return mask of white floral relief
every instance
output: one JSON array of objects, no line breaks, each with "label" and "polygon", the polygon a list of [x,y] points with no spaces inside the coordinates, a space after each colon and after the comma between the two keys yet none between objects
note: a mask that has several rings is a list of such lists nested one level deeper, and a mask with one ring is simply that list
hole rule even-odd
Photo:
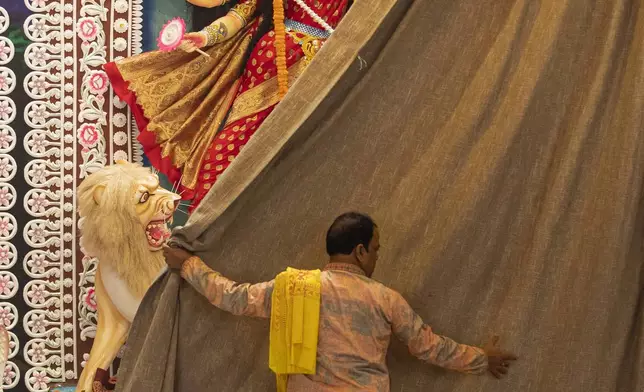
[{"label": "white floral relief", "polygon": [[10,155],[6,154],[0,154],[0,181],[4,182],[9,181],[14,177],[17,171],[17,165],[14,158]]},{"label": "white floral relief", "polygon": [[[26,210],[36,219],[26,223],[23,230],[23,239],[33,249],[61,248],[63,234],[60,229],[62,213],[60,208],[62,187],[61,174],[62,109],[65,102],[59,85],[65,76],[63,56],[64,36],[60,22],[64,19],[62,2],[53,1],[26,1],[27,6],[34,12],[24,23],[24,32],[31,41],[25,52],[25,61],[31,70],[23,84],[25,93],[33,100],[24,107],[24,118],[28,128],[23,144],[26,152],[33,158],[23,169],[26,182],[33,188],[23,199]],[[60,252],[53,253],[43,250],[30,252],[23,260],[23,267],[32,280],[26,282],[22,291],[24,300],[32,309],[23,316],[23,328],[31,340],[25,342],[23,353],[25,361],[32,366],[24,375],[24,383],[29,391],[46,391],[51,381],[62,380],[63,331],[60,326],[62,312],[60,263],[62,258]],[[52,203],[52,194],[59,197]],[[48,200],[45,204],[43,196]]]},{"label": "white floral relief", "polygon": [[9,63],[13,59],[14,53],[14,46],[12,42],[8,38],[0,36],[0,65],[4,65]]},{"label": "white floral relief", "polygon": [[107,116],[103,109],[105,101],[104,95],[108,88],[107,75],[100,69],[107,61],[107,53],[105,45],[106,37],[101,20],[106,20],[101,7],[103,2],[85,1],[80,13],[87,16],[79,19],[77,26],[77,34],[81,42],[82,56],[80,60],[80,69],[83,74],[82,79],[80,111],[78,115],[80,126],[77,130],[78,141],[83,147],[81,152],[82,160],[80,167],[81,171],[80,175],[81,179],[104,166],[107,162],[106,151],[106,142],[103,132],[103,126],[107,125]]},{"label": "white floral relief", "polygon": [[[117,57],[126,57],[141,51],[142,0],[22,0],[32,13],[23,24],[23,31],[30,42],[24,53],[24,60],[30,71],[23,80],[17,80],[7,65],[15,56],[14,44],[2,36],[5,16],[0,8],[0,299],[16,290],[16,282],[6,272],[20,260],[29,280],[19,283],[17,290],[31,309],[20,317],[15,309],[0,301],[0,322],[15,326],[19,321],[30,339],[22,343],[13,337],[14,355],[22,355],[29,368],[21,375],[17,366],[7,366],[4,374],[5,386],[16,387],[20,381],[31,392],[44,392],[53,384],[73,380],[80,375],[86,349],[78,347],[79,341],[92,341],[96,326],[96,300],[93,286],[97,260],[88,257],[76,258],[82,253],[77,240],[77,212],[73,194],[83,178],[116,159],[141,160],[142,153],[132,138],[137,135],[129,110],[123,102],[115,99],[102,65]],[[7,212],[18,202],[18,196],[8,180],[21,172],[30,189],[20,195],[23,207],[32,218],[22,226],[22,238],[32,250],[20,256],[9,240],[17,235],[18,227]],[[22,116],[27,125],[21,145],[31,159],[23,166],[18,167],[10,154],[16,146],[16,130],[10,126],[17,116]],[[19,109],[6,98],[20,85],[31,101]]]},{"label": "white floral relief", "polygon": [[9,242],[0,242],[0,270],[8,270],[14,266],[17,261],[17,251],[14,245]]},{"label": "white floral relief", "polygon": [[0,271],[0,299],[7,300],[15,296],[18,290],[18,283],[17,279],[15,275],[7,271]]},{"label": "white floral relief", "polygon": [[8,338],[9,351],[7,363],[2,359],[3,366],[1,375],[2,381],[1,386],[8,390],[15,387],[20,379],[20,370],[12,360],[15,356],[18,348],[17,337],[12,331],[18,323],[19,319],[18,309],[12,304],[20,288],[20,283],[12,270],[17,260],[17,249],[11,242],[17,232],[18,226],[15,218],[10,211],[16,202],[17,194],[15,187],[9,182],[14,178],[18,170],[16,162],[11,154],[15,148],[16,142],[15,132],[11,126],[17,115],[18,109],[10,94],[16,89],[17,81],[14,71],[8,66],[15,56],[15,48],[13,43],[8,37],[4,36],[11,22],[9,13],[0,6],[0,324],[9,332],[2,335],[2,339]]},{"label": "white floral relief", "polygon": [[[64,54],[73,50],[73,35],[65,29],[69,26],[68,19],[74,11],[62,1],[25,0],[25,4],[33,12],[23,23],[23,30],[30,42],[24,53],[25,62],[31,70],[22,83],[26,94],[32,100],[24,107],[23,116],[28,128],[23,139],[24,150],[32,159],[23,167],[24,179],[31,188],[23,197],[23,206],[32,218],[23,228],[23,239],[33,250],[23,257],[23,268],[31,280],[27,281],[22,289],[23,299],[31,309],[23,317],[23,328],[30,338],[24,345],[23,353],[25,362],[32,366],[23,377],[24,383],[29,391],[47,391],[51,382],[64,381],[65,364],[62,359],[65,354],[65,335],[62,326],[64,310],[62,283],[64,277],[62,273],[65,234],[62,229],[64,206],[63,194],[65,185],[62,160],[64,147],[64,121],[74,117],[73,110],[66,111],[66,106],[73,107],[73,88],[68,92],[61,87],[66,80],[74,81],[73,62],[66,61]],[[0,155],[0,170],[3,163]]]},{"label": "white floral relief", "polygon": [[0,96],[0,124],[5,125],[10,124],[15,119],[16,115],[16,107],[14,102],[8,97]]},{"label": "white floral relief", "polygon": [[82,260],[83,267],[78,284],[80,288],[79,301],[79,320],[81,333],[80,338],[84,341],[95,336],[97,321],[96,306],[94,296],[94,286],[98,260],[89,256],[85,256]]},{"label": "white floral relief", "polygon": [[1,7],[0,8],[0,34],[1,34],[5,33],[9,26],[10,22],[9,15],[5,8]]},{"label": "white floral relief", "polygon": [[14,130],[10,126],[6,125],[0,125],[0,153],[7,153],[11,151],[15,148],[16,142],[16,135]]},{"label": "white floral relief", "polygon": [[[3,386],[6,390],[10,390],[16,386],[20,379],[20,374],[18,366],[11,360],[17,355],[17,340],[16,335],[9,331],[9,359],[6,363],[4,371],[2,375],[3,379]],[[17,309],[13,304],[6,302],[0,302],[0,323],[6,330],[11,331],[17,324],[19,318]]]},{"label": "white floral relief", "polygon": [[12,92],[15,88],[16,84],[16,78],[15,74],[11,69],[4,67],[0,67],[0,95],[7,95]]}]

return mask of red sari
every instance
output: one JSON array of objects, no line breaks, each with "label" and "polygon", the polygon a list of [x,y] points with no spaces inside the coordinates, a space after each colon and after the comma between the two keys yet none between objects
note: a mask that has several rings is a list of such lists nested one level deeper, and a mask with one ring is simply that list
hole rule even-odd
[{"label": "red sari", "polygon": [[[240,77],[236,80],[232,90],[227,94],[231,99],[221,105],[231,108],[224,125],[212,123],[211,127],[217,126],[217,131],[210,133],[205,151],[194,151],[192,156],[200,161],[189,162],[194,165],[198,163],[196,177],[192,184],[182,181],[180,187],[184,199],[192,199],[191,209],[195,208],[261,125],[279,102],[274,42],[275,32],[271,29],[255,45]],[[105,67],[117,95],[129,104],[136,119],[140,132],[139,139],[149,160],[158,170],[167,175],[172,182],[178,182],[187,164],[179,165],[175,164],[171,153],[164,155],[164,151],[168,151],[163,141],[159,141],[159,133],[147,128],[150,118],[146,117],[147,112],[128,85],[132,82],[121,75],[118,64],[111,63]],[[286,32],[286,56],[290,85],[305,69],[315,52],[311,47],[318,48],[322,45],[325,39],[315,35],[317,30],[304,30],[300,27]],[[305,0],[306,4],[319,16],[335,29],[346,11],[348,0]],[[309,26],[321,31],[323,27],[319,25],[293,0],[287,0],[285,7],[285,18]],[[260,23],[254,21],[245,32],[237,33],[252,36]],[[198,138],[204,135],[197,134],[190,137]],[[221,112],[222,107],[215,109]],[[313,41],[314,45],[306,44]]]}]

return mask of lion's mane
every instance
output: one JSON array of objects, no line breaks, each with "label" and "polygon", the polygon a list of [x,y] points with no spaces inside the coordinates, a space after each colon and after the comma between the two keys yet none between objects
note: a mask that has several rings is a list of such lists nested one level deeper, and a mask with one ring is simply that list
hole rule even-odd
[{"label": "lion's mane", "polygon": [[[80,185],[77,193],[78,208],[80,217],[79,226],[81,237],[80,243],[87,255],[98,258],[99,263],[110,263],[127,285],[132,293],[141,299],[165,263],[162,252],[150,250],[144,229],[137,215],[135,205],[135,196],[139,183],[145,178],[149,178],[151,171],[135,164],[125,163],[108,166],[88,176]],[[103,187],[100,203],[95,202],[94,194],[97,187]]]}]

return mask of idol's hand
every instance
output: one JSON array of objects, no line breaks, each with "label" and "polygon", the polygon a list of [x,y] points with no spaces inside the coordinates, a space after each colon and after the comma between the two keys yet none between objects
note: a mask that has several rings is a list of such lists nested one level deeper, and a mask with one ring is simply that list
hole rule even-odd
[{"label": "idol's hand", "polygon": [[499,379],[507,374],[511,362],[517,360],[516,356],[508,352],[502,351],[498,346],[499,336],[494,336],[488,344],[483,348],[488,358],[488,371],[494,376]]},{"label": "idol's hand", "polygon": [[194,255],[182,248],[178,247],[173,247],[166,245],[163,248],[164,256],[167,264],[170,269],[180,270],[184,262]]},{"label": "idol's hand", "polygon": [[201,32],[194,32],[185,34],[183,39],[178,48],[189,53],[197,50],[206,46],[207,40],[208,38],[205,33]]}]

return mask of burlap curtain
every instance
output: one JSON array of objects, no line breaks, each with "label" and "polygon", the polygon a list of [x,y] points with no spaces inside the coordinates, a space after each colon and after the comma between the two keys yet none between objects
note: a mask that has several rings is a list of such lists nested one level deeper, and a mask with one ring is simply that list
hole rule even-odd
[{"label": "burlap curtain", "polygon": [[[176,232],[177,239],[199,253],[213,268],[240,281],[266,281],[288,266],[315,268],[325,263],[323,232],[338,213],[353,209],[371,213],[381,226],[383,247],[375,278],[401,292],[434,329],[467,344],[482,344],[492,332],[502,335],[502,344],[522,357],[506,380],[461,375],[426,366],[395,344],[389,356],[393,391],[572,391],[644,391],[642,208],[644,77],[644,12],[641,0],[357,0],[338,30],[286,98],[214,188],[187,225]],[[173,274],[158,282],[148,294],[134,324],[120,376],[118,392],[274,391],[274,378],[267,368],[268,321],[230,316],[213,307]]]}]

